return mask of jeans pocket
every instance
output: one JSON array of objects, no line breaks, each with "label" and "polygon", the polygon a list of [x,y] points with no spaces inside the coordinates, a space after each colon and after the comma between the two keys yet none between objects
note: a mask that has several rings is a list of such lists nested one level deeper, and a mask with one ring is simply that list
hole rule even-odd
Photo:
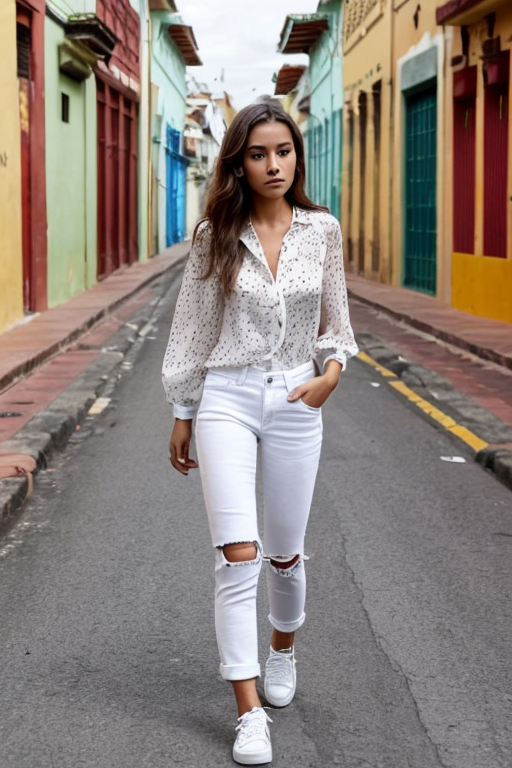
[{"label": "jeans pocket", "polygon": [[299,398],[299,402],[307,409],[311,411],[316,413],[320,413],[321,411],[321,406],[319,407],[312,406],[306,403],[303,399],[304,398]]},{"label": "jeans pocket", "polygon": [[207,372],[204,384],[204,388],[223,388],[229,386],[232,382],[232,378],[229,374],[223,373],[215,369],[211,369]]}]

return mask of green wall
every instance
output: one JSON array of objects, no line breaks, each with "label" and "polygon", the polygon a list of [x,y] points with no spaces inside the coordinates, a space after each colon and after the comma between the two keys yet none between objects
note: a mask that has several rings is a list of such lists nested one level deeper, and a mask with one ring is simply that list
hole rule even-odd
[{"label": "green wall", "polygon": [[309,52],[310,102],[310,112],[306,134],[306,143],[308,159],[308,174],[307,181],[308,191],[312,199],[319,204],[326,205],[336,217],[340,219],[341,161],[342,138],[341,134],[343,97],[342,74],[342,54],[340,36],[341,14],[341,0],[333,0],[318,6],[318,12],[329,14],[329,30],[325,32]]},{"label": "green wall", "polygon": [[[96,92],[94,78],[78,83],[59,72],[59,44],[65,39],[62,27],[47,17],[45,24],[45,94],[46,116],[46,177],[48,236],[48,306],[54,306],[65,301],[96,282],[96,202],[97,198],[96,185]],[[69,123],[62,120],[62,94],[69,96]]]}]

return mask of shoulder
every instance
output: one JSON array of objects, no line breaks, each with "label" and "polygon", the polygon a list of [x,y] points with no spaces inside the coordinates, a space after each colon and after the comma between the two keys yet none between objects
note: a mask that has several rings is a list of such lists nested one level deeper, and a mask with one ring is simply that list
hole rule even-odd
[{"label": "shoulder", "polygon": [[212,232],[212,228],[211,224],[209,220],[205,218],[198,221],[195,228],[193,235],[193,244],[200,243],[210,239]]},{"label": "shoulder", "polygon": [[304,223],[312,225],[319,231],[328,236],[332,236],[340,232],[340,225],[338,220],[329,212],[321,210],[315,210],[297,209],[297,218]]},{"label": "shoulder", "polygon": [[192,238],[192,252],[198,256],[207,256],[209,251],[212,233],[212,229],[211,224],[208,219],[201,219],[196,225]]}]

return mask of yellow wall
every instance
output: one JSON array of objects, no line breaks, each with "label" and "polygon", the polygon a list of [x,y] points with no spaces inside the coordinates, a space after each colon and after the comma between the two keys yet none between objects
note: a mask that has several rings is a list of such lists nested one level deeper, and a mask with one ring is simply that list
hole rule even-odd
[{"label": "yellow wall", "polygon": [[512,259],[506,259],[453,253],[452,262],[452,304],[454,308],[479,316],[496,320],[512,323]]},{"label": "yellow wall", "polygon": [[2,106],[0,113],[0,333],[23,316],[22,287],[21,201],[20,150],[19,99],[18,91],[16,45],[16,7],[14,1],[0,3],[0,49],[2,53],[2,65],[0,69],[0,92],[2,96]]},{"label": "yellow wall", "polygon": [[[392,14],[391,0],[374,2],[370,0],[357,0],[358,4],[368,11],[363,23],[355,27],[351,19],[360,17],[360,9],[354,4],[345,6],[345,16],[343,32],[343,86],[344,90],[341,216],[346,258],[351,254],[352,258],[348,268],[384,282],[390,282],[391,274],[390,208],[391,170],[391,122],[392,86],[390,49]],[[373,115],[373,86],[381,80],[381,99],[379,189],[375,191],[376,175],[375,143]],[[359,97],[362,92],[366,93],[367,103],[366,157],[364,180],[360,174],[361,151],[359,123]],[[354,118],[353,173],[350,180],[349,118],[351,110]],[[379,255],[379,267],[375,272],[372,268],[372,253],[374,245],[374,221],[378,223],[377,240]],[[361,210],[361,183],[364,183],[364,216]],[[361,250],[363,254],[362,265],[360,257]]]}]

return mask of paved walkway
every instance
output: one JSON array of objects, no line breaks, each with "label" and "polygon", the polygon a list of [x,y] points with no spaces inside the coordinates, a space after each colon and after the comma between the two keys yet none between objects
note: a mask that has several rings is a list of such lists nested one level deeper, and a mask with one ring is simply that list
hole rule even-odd
[{"label": "paved walkway", "polygon": [[375,308],[381,309],[395,318],[403,321],[416,328],[483,358],[512,369],[512,324],[489,320],[471,315],[440,304],[437,300],[426,295],[402,288],[397,288],[370,281],[350,273],[347,277],[348,287],[353,296]]}]

